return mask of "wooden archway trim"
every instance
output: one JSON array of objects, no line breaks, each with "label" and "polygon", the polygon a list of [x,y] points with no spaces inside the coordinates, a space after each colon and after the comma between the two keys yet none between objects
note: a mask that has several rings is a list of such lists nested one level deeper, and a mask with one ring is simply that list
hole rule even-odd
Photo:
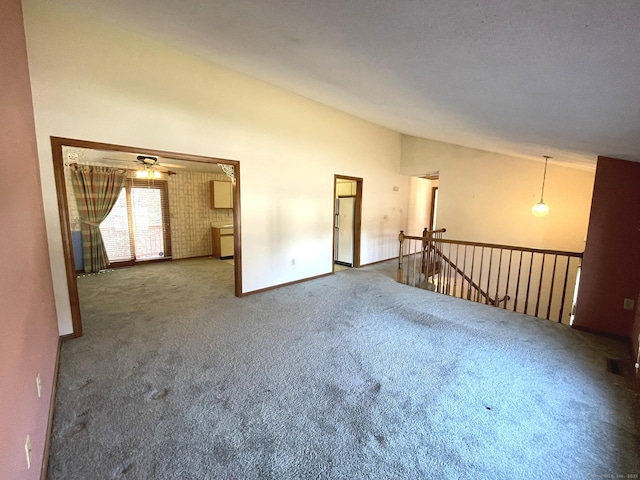
[{"label": "wooden archway trim", "polygon": [[51,137],[51,141],[54,175],[59,213],[66,274],[71,310],[73,332],[71,337],[75,338],[81,336],[83,331],[76,274],[73,253],[64,169],[63,147],[71,147],[141,154],[164,157],[180,160],[203,163],[217,163],[230,165],[234,166],[236,181],[233,193],[234,199],[233,217],[234,223],[234,265],[235,295],[238,297],[242,296],[242,265],[241,232],[240,171],[240,161],[173,152],[152,149],[57,137]]}]

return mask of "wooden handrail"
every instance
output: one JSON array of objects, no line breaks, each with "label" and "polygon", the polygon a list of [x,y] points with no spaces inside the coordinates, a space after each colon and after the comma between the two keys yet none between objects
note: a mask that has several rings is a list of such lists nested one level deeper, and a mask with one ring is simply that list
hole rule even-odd
[{"label": "wooden handrail", "polygon": [[[508,245],[477,242],[448,239],[438,239],[437,242],[439,243],[454,244],[489,248],[509,250],[532,253],[537,253],[549,255],[559,255],[573,257],[583,257],[583,252],[573,252],[557,250],[550,250],[516,246]],[[412,237],[404,235],[404,238],[411,239],[422,239],[422,237]]]},{"label": "wooden handrail", "polygon": [[[423,240],[425,231],[424,233],[423,231],[423,236],[410,236],[403,233],[405,231],[401,231],[401,235],[402,234],[404,239],[421,240]],[[431,231],[425,228],[426,233],[430,235],[436,234],[439,233],[444,233],[447,231],[446,228],[443,228]]]}]

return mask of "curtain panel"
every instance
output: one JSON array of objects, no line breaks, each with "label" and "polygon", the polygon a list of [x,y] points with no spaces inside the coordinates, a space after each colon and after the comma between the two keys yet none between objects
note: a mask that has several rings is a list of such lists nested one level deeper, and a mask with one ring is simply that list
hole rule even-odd
[{"label": "curtain panel", "polygon": [[126,171],[116,168],[73,164],[69,166],[74,193],[76,199],[80,221],[82,239],[84,266],[85,273],[94,273],[106,268],[109,264],[108,258],[99,227],[102,221],[108,216],[117,200],[126,180]]}]

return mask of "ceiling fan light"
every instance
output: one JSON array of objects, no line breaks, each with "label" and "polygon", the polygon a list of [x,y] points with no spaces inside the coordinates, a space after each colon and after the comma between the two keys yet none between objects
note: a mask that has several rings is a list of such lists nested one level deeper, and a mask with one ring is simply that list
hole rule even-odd
[{"label": "ceiling fan light", "polygon": [[548,214],[549,210],[549,206],[543,202],[541,201],[532,207],[532,214],[537,217],[542,217]]},{"label": "ceiling fan light", "polygon": [[136,171],[136,178],[149,178],[149,172],[146,170],[140,170]]}]

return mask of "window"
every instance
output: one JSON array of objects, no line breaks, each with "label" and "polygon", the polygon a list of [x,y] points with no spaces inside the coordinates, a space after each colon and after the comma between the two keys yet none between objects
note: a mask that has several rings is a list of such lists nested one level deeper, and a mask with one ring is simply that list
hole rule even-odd
[{"label": "window", "polygon": [[128,179],[126,186],[122,191],[113,209],[100,227],[108,257],[111,263],[140,261],[171,257],[170,231],[168,203],[167,182],[163,180],[150,180]]}]

